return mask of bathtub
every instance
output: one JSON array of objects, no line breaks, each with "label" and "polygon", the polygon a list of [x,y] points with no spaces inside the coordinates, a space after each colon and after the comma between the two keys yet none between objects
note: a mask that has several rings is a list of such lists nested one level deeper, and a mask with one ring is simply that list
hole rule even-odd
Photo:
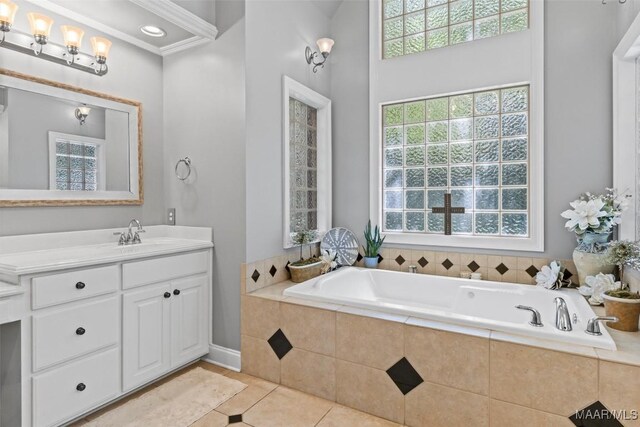
[{"label": "bathtub", "polygon": [[[338,304],[421,318],[441,322],[472,327],[571,344],[612,350],[616,350],[615,343],[604,326],[601,336],[592,336],[585,332],[587,321],[596,315],[584,298],[576,290],[551,291],[534,286],[389,271],[344,267],[333,273],[292,286],[284,291],[285,296]],[[565,299],[572,319],[572,331],[561,331],[555,328],[555,306],[554,299],[557,295]],[[540,311],[543,327],[530,326],[531,312],[514,308],[516,304],[530,306]]]}]

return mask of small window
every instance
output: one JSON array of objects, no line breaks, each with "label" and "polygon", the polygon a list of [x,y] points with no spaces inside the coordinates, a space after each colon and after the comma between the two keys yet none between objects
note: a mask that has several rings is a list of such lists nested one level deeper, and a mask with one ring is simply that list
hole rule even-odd
[{"label": "small window", "polygon": [[530,184],[529,157],[529,86],[524,85],[420,100],[383,106],[382,149],[382,230],[387,232],[440,234],[444,233],[444,214],[432,212],[432,208],[444,206],[445,193],[450,191],[453,207],[465,207],[465,213],[452,215],[452,234],[482,236],[529,237]]},{"label": "small window", "polygon": [[383,0],[383,58],[387,59],[403,55],[411,54],[508,33],[526,30],[529,26],[529,0]]},{"label": "small window", "polygon": [[76,191],[93,191],[104,190],[106,179],[106,172],[103,165],[102,145],[104,140],[75,135],[69,135],[54,132],[50,132],[49,140],[50,148],[50,189]]}]

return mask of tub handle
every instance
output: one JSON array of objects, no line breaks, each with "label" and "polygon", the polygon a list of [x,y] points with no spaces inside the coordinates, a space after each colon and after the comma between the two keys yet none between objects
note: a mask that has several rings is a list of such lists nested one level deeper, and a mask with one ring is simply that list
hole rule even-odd
[{"label": "tub handle", "polygon": [[532,326],[537,327],[542,327],[543,325],[540,313],[535,309],[533,307],[521,305],[518,305],[514,307],[521,310],[526,310],[531,312],[532,314],[532,318],[530,322],[528,323]]},{"label": "tub handle", "polygon": [[587,334],[598,336],[602,335],[599,322],[601,321],[605,321],[614,323],[619,321],[618,317],[608,316],[610,317],[601,316],[597,316],[588,320],[586,331]]}]

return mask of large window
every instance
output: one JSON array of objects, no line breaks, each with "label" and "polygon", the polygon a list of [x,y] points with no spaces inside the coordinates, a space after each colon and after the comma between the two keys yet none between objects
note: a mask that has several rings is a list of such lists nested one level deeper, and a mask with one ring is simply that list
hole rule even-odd
[{"label": "large window", "polygon": [[452,234],[490,236],[525,237],[529,236],[529,157],[529,86],[525,85],[384,105],[382,113],[382,208],[383,232],[433,233],[443,234],[444,229],[444,213],[432,213],[432,208],[444,206],[444,194],[450,191],[453,207],[464,207],[466,212],[452,215]]},{"label": "large window", "polygon": [[78,191],[97,191],[105,189],[106,175],[104,156],[102,152],[104,140],[76,135],[72,135],[55,132],[49,132],[49,152],[50,176],[49,183],[50,189]]},{"label": "large window", "polygon": [[383,0],[383,58],[387,59],[399,56],[495,36],[502,34],[526,30],[529,26],[528,0]]}]

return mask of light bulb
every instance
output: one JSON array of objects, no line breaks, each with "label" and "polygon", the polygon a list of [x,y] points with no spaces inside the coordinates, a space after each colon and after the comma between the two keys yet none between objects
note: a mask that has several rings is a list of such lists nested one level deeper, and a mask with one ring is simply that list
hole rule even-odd
[{"label": "light bulb", "polygon": [[105,38],[101,37],[93,37],[90,39],[92,45],[94,56],[97,58],[102,58],[105,60],[107,59],[112,43],[111,41]]},{"label": "light bulb", "polygon": [[328,55],[330,53],[335,42],[332,39],[328,38],[322,38],[318,40],[317,41],[317,45],[321,53],[324,54]]},{"label": "light bulb", "polygon": [[13,24],[18,7],[15,3],[13,3],[8,0],[0,0],[0,20],[1,26],[6,26],[10,27]]},{"label": "light bulb", "polygon": [[44,38],[45,40],[49,37],[52,25],[53,25],[53,20],[47,16],[37,13],[32,12],[27,14],[31,28],[32,35],[37,38]]},{"label": "light bulb", "polygon": [[62,25],[61,28],[63,34],[65,46],[68,48],[72,48],[79,49],[81,45],[82,39],[84,35],[84,31],[80,28],[66,25]]}]

